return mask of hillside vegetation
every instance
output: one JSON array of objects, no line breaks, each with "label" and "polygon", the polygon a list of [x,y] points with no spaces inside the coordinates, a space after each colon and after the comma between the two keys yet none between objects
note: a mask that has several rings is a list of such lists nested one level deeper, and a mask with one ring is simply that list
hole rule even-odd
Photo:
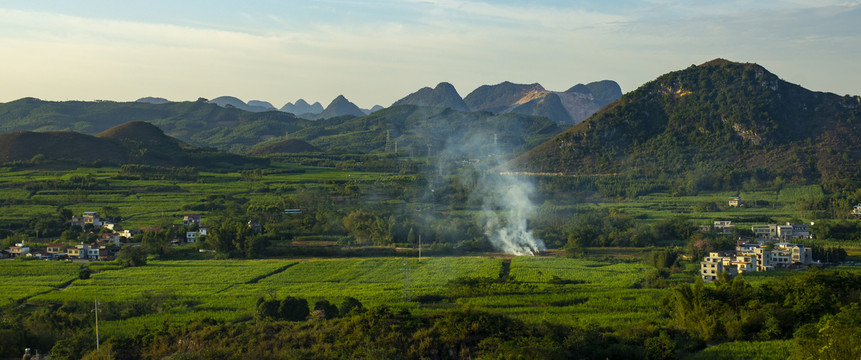
[{"label": "hillside vegetation", "polygon": [[56,165],[65,167],[72,164],[85,165],[104,165],[141,164],[161,166],[189,166],[210,167],[256,165],[261,166],[269,163],[263,159],[253,159],[203,148],[193,147],[166,135],[157,127],[146,122],[134,121],[108,129],[94,136],[67,131],[57,132],[40,132],[20,131],[8,133],[0,133],[0,163],[16,163],[23,166],[32,165],[42,167]]},{"label": "hillside vegetation", "polygon": [[528,171],[573,174],[603,174],[620,173],[649,176],[691,174],[721,182],[730,182],[756,175],[806,181],[830,181],[857,177],[861,168],[861,136],[861,98],[810,91],[782,80],[759,65],[736,63],[720,59],[666,74],[625,95],[586,120],[513,161],[513,166]]}]

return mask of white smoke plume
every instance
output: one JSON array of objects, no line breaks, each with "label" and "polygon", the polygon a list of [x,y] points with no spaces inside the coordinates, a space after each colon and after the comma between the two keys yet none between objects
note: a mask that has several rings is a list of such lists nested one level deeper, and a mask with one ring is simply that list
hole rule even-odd
[{"label": "white smoke plume", "polygon": [[500,164],[503,158],[499,154],[504,153],[494,144],[488,144],[486,140],[494,136],[474,136],[467,140],[462,139],[459,143],[449,142],[439,160],[456,158],[465,154],[483,154],[470,165],[472,171],[462,172],[457,178],[465,188],[472,188],[470,195],[470,204],[481,205],[481,212],[476,218],[492,245],[498,250],[509,254],[531,256],[547,249],[542,240],[535,237],[528,227],[528,221],[536,215],[537,208],[531,199],[535,192],[535,185],[525,177],[511,174],[504,164]]},{"label": "white smoke plume", "polygon": [[502,175],[498,173],[489,173],[484,175],[478,184],[483,200],[482,212],[480,218],[484,226],[489,239],[493,246],[503,252],[515,255],[527,255],[531,256],[546,249],[544,242],[534,236],[527,226],[527,221],[535,216],[536,208],[531,199],[534,192],[533,184],[515,175]]}]

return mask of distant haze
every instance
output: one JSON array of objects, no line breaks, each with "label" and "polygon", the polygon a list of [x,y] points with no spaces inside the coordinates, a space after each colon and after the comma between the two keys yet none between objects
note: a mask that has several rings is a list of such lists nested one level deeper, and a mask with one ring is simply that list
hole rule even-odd
[{"label": "distant haze", "polygon": [[858,2],[841,0],[729,2],[619,1],[453,1],[449,0],[266,2],[260,1],[203,3],[156,0],[145,2],[110,2],[95,0],[63,2],[33,0],[0,4],[0,43],[4,56],[1,72],[0,103],[30,96],[48,100],[98,100],[132,101],[144,97],[157,97],[176,102],[231,95],[241,99],[265,101],[277,107],[300,98],[325,104],[342,94],[364,110],[376,104],[388,105],[419,88],[449,81],[462,95],[483,84],[496,84],[506,81],[523,84],[540,83],[548,89],[564,89],[573,84],[613,78],[626,93],[663,73],[719,57],[759,64],[808,89],[846,94],[861,94],[861,72],[855,71],[861,54],[861,7]]}]

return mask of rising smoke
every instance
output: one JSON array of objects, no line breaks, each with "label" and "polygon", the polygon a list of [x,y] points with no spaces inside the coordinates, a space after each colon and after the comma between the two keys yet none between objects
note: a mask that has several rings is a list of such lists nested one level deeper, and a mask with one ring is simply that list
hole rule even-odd
[{"label": "rising smoke", "polygon": [[456,145],[451,142],[446,146],[445,153],[450,156],[439,156],[440,162],[467,154],[483,154],[471,162],[470,168],[474,170],[466,174],[462,173],[457,178],[465,188],[473,189],[470,194],[470,203],[481,206],[481,212],[475,219],[483,229],[492,245],[498,250],[509,254],[531,256],[547,249],[542,239],[536,238],[528,227],[528,221],[536,215],[536,206],[532,200],[535,190],[534,184],[525,177],[512,174],[503,162],[501,155],[505,151],[494,144],[489,146],[486,141],[490,136],[479,136],[473,141],[461,141]]},{"label": "rising smoke", "polygon": [[484,227],[490,241],[494,247],[506,253],[517,255],[534,255],[538,252],[546,250],[544,242],[534,236],[527,226],[527,221],[533,218],[536,212],[536,208],[531,199],[535,189],[533,184],[515,175],[505,175],[498,172],[489,172],[484,174],[478,184],[482,198],[482,211],[479,218]]}]

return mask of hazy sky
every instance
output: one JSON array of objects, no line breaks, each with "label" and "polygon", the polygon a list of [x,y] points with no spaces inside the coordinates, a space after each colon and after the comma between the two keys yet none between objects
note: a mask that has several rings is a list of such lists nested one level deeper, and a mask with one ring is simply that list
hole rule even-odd
[{"label": "hazy sky", "polygon": [[664,73],[720,57],[735,61],[759,63],[784,79],[810,89],[845,94],[861,94],[861,6],[856,1],[803,0],[717,1],[606,1],[457,1],[453,0],[361,1],[213,1],[12,1],[0,0],[0,103],[28,96],[49,100],[106,100],[129,101],[149,95],[176,101],[232,95],[244,100],[265,100],[278,107],[301,98],[326,105],[340,93],[361,107],[385,106],[422,87],[450,81],[464,97],[479,85],[503,82],[540,83],[550,90],[565,90],[576,84],[605,79],[617,80],[625,93]]}]

